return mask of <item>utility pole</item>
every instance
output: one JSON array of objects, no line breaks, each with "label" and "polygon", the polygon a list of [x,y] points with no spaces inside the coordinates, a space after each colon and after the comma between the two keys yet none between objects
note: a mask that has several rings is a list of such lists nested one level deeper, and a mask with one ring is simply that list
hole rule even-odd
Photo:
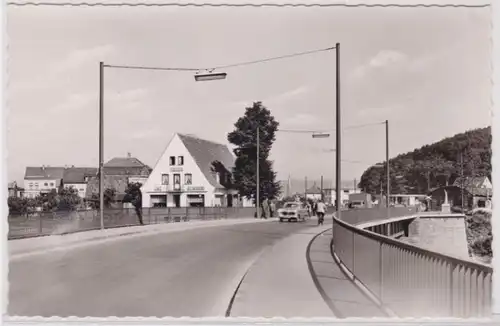
[{"label": "utility pole", "polygon": [[99,204],[100,212],[100,225],[101,229],[104,229],[104,171],[103,167],[104,163],[104,63],[100,61],[99,66],[99,129],[99,198],[100,206]]},{"label": "utility pole", "polygon": [[336,43],[336,107],[336,169],[336,217],[341,220],[341,208],[340,210],[341,202],[340,194],[341,188],[341,155],[342,151],[341,146],[341,118],[340,95],[340,43]]},{"label": "utility pole", "polygon": [[305,177],[304,190],[304,194],[306,202],[307,202],[307,186],[308,184],[307,180],[307,176]]},{"label": "utility pole", "polygon": [[386,167],[387,187],[387,196],[386,200],[387,210],[387,217],[390,218],[390,175],[389,154],[389,125],[388,120],[385,121],[386,129]]},{"label": "utility pole", "polygon": [[323,188],[323,176],[321,176],[320,182],[321,186],[320,184],[321,188],[321,201],[324,201]]},{"label": "utility pole", "polygon": [[463,151],[461,151],[460,154],[460,170],[461,188],[461,204],[462,214],[464,211],[464,180],[463,161]]},{"label": "utility pole", "polygon": [[260,127],[258,123],[257,122],[256,135],[256,206],[257,218],[261,218],[260,211]]}]

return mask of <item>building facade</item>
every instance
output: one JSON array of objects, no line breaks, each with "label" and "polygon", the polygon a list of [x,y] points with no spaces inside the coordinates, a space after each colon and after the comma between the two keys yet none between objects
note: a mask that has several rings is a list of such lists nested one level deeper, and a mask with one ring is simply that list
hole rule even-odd
[{"label": "building facade", "polygon": [[194,207],[235,206],[240,205],[237,194],[234,190],[228,189],[230,174],[223,171],[231,171],[234,165],[234,157],[226,145],[198,138],[194,136],[176,133],[170,141],[166,149],[159,159],[142,188],[143,207]]},{"label": "building facade", "polygon": [[87,186],[90,179],[97,176],[98,169],[96,168],[77,167],[71,166],[73,167],[65,167],[63,175],[63,188],[72,188],[77,190],[80,198],[86,198]]},{"label": "building facade", "polygon": [[[129,184],[134,183],[145,184],[152,170],[150,167],[135,157],[128,153],[127,157],[117,157],[113,158],[104,164],[103,168],[104,172],[104,189],[113,189],[115,192],[115,207],[131,207],[130,203],[123,204],[122,202]],[[92,198],[99,194],[99,179],[98,174],[88,179],[86,191],[86,198],[89,202]]]},{"label": "building facade", "polygon": [[64,167],[57,167],[44,166],[40,167],[27,167],[26,170],[24,180],[25,197],[30,198],[34,198],[42,194],[46,194],[54,190],[58,191],[63,185]]}]

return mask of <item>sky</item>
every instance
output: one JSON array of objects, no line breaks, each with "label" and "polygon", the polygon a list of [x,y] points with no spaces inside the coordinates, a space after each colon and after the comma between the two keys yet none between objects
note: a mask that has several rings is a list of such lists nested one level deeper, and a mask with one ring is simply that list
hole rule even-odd
[{"label": "sky", "polygon": [[[22,182],[26,166],[98,166],[98,119],[99,61],[116,65],[205,68],[331,47],[338,41],[341,45],[340,59],[342,126],[343,181],[359,178],[366,168],[385,159],[385,129],[381,122],[389,120],[391,157],[470,129],[491,125],[491,81],[490,8],[249,8],[137,7],[131,8],[75,7],[9,7],[7,13],[8,53],[8,180]],[[149,71],[105,69],[104,96],[105,160],[129,153],[153,167],[175,132],[194,134],[200,137],[224,143],[236,120],[253,101],[262,101],[280,123],[280,130],[327,130],[335,128],[335,51],[330,51],[259,64],[226,69],[227,80],[195,83],[192,72]],[[313,139],[310,134],[278,132],[272,151],[274,166],[280,179],[324,176],[331,179],[334,173],[334,154],[335,138]],[[357,128],[347,128],[365,124],[373,125]]]}]

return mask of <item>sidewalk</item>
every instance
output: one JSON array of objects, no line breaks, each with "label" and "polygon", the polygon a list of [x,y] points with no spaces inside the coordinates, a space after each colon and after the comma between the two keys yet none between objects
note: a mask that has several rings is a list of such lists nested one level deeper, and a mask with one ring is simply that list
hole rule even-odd
[{"label": "sidewalk", "polygon": [[65,250],[76,246],[94,244],[112,240],[116,241],[129,238],[162,233],[177,232],[194,229],[210,227],[225,226],[252,223],[264,223],[274,221],[273,219],[256,219],[250,218],[244,218],[217,220],[195,221],[135,226],[97,230],[60,235],[56,235],[13,240],[8,241],[8,248],[10,259],[16,259],[26,255],[46,253],[47,251],[58,250]]},{"label": "sidewalk", "polygon": [[331,232],[327,232],[317,237],[312,243],[310,249],[310,257],[320,290],[328,303],[336,312],[338,318],[343,318],[355,317],[366,318],[371,318],[376,317],[387,318],[387,315],[382,312],[381,308],[370,299],[361,288],[345,275],[340,266],[336,263],[331,254],[330,247],[332,237]]},{"label": "sidewalk", "polygon": [[311,228],[292,235],[279,242],[266,251],[249,270],[242,283],[236,295],[231,312],[231,317],[282,317],[286,318],[299,317],[309,318],[314,317],[336,317],[322,298],[315,285],[310,273],[306,257],[306,253],[309,242],[320,232],[329,229],[331,225],[319,227],[311,225]]}]

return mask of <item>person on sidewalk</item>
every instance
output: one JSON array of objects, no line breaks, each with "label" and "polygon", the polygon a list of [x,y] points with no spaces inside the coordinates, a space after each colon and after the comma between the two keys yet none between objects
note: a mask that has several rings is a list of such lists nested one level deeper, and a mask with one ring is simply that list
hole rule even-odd
[{"label": "person on sidewalk", "polygon": [[267,198],[266,197],[263,201],[262,206],[263,215],[262,217],[266,219],[270,216],[270,209],[269,202]]},{"label": "person on sidewalk", "polygon": [[323,225],[325,213],[326,211],[326,206],[321,199],[319,202],[317,204],[316,210],[318,218],[318,225]]}]

